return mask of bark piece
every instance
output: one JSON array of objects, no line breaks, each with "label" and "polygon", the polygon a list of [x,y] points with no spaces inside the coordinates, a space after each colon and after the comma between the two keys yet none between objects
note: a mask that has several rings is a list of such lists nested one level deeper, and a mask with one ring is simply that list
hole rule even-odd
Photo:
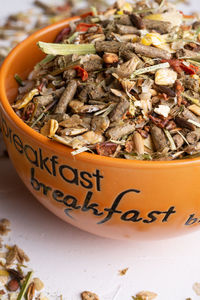
[{"label": "bark piece", "polygon": [[47,106],[49,104],[53,101],[55,97],[59,98],[61,96],[65,89],[63,86],[62,88],[55,90],[52,94],[44,95],[36,97],[35,96],[35,101],[41,106]]},{"label": "bark piece", "polygon": [[176,51],[176,57],[179,58],[186,57],[184,58],[189,58],[200,57],[198,53],[190,50],[184,49],[180,49]]},{"label": "bark piece", "polygon": [[63,78],[66,80],[71,80],[75,78],[77,73],[75,69],[68,69],[67,71],[66,69],[63,73]]},{"label": "bark piece", "polygon": [[110,129],[106,132],[106,136],[111,139],[113,140],[117,140],[121,138],[126,135],[130,134],[131,133],[135,130],[135,124],[133,124],[126,122],[128,123],[121,124],[123,125],[118,125]]},{"label": "bark piece", "polygon": [[200,122],[199,118],[189,110],[186,108],[184,108],[184,111],[182,113],[183,117],[188,120],[189,119],[190,119],[198,123]]},{"label": "bark piece", "polygon": [[157,151],[161,152],[166,146],[167,148],[167,143],[165,135],[162,129],[154,125],[150,128],[150,131],[153,143],[155,147],[156,151]]},{"label": "bark piece", "polygon": [[183,82],[183,86],[184,84],[185,89],[189,89],[193,91],[198,93],[199,91],[199,81],[197,79],[193,78],[189,75],[188,75],[184,77]]},{"label": "bark piece", "polygon": [[83,62],[83,68],[88,72],[94,71],[98,71],[98,70],[102,69],[102,65],[103,61],[101,57],[97,55],[93,54],[95,55],[90,55],[88,58],[88,60]]},{"label": "bark piece", "polygon": [[129,15],[124,14],[124,15],[121,16],[117,22],[119,23],[117,24],[126,25],[130,25],[131,27],[132,23],[130,19]]},{"label": "bark piece", "polygon": [[172,23],[164,21],[154,20],[144,19],[143,21],[146,28],[150,30],[154,30],[162,34],[168,33],[171,32],[173,26]]},{"label": "bark piece", "polygon": [[132,47],[136,53],[142,55],[142,56],[146,56],[152,58],[158,58],[167,59],[171,59],[171,53],[165,50],[156,48],[151,46],[147,46],[140,43],[134,43],[133,42]]},{"label": "bark piece", "polygon": [[171,88],[166,86],[158,85],[160,86],[156,85],[154,87],[156,90],[157,91],[161,93],[163,93],[169,96],[170,97],[175,97],[176,95],[175,91]]},{"label": "bark piece", "polygon": [[76,92],[77,88],[77,81],[75,80],[73,80],[69,82],[67,86],[60,99],[56,108],[55,113],[62,113],[66,112],[66,111],[68,104],[73,98]]},{"label": "bark piece", "polygon": [[192,144],[192,145],[197,143],[199,141],[200,137],[200,130],[198,129],[194,130],[196,131],[189,132],[186,136],[186,140],[187,138],[188,143]]}]

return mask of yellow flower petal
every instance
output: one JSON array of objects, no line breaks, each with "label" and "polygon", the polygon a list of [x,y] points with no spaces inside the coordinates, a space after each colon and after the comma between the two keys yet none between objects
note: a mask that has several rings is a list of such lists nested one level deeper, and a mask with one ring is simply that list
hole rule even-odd
[{"label": "yellow flower petal", "polygon": [[9,272],[5,270],[0,270],[0,276],[9,276]]},{"label": "yellow flower petal", "polygon": [[16,104],[15,104],[11,107],[19,109],[23,108],[32,100],[35,95],[39,94],[39,93],[38,89],[34,89],[32,90],[26,94],[23,98],[17,101]]},{"label": "yellow flower petal", "polygon": [[148,45],[146,46],[152,45],[157,47],[161,47],[160,46],[165,44],[165,39],[158,33],[150,33],[146,34],[143,38],[142,36],[141,43],[144,45]]},{"label": "yellow flower petal", "polygon": [[58,120],[51,119],[47,121],[41,129],[40,132],[43,135],[49,137],[53,137],[55,134],[59,126],[58,122],[56,121]]}]

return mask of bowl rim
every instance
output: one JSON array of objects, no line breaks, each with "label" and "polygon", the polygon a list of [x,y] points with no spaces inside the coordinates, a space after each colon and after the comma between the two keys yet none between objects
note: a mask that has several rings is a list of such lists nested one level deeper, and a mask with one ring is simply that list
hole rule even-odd
[{"label": "bowl rim", "polygon": [[[40,143],[44,144],[50,149],[58,151],[64,155],[69,154],[74,150],[67,146],[54,141],[54,143],[48,138],[40,134],[30,127],[20,119],[14,111],[11,106],[9,102],[6,94],[5,85],[6,78],[5,74],[9,74],[9,68],[13,62],[16,56],[20,55],[23,51],[23,47],[31,43],[35,40],[40,40],[42,35],[43,35],[66,25],[71,21],[80,19],[83,16],[75,16],[58,22],[54,24],[50,25],[39,30],[32,34],[23,41],[16,46],[9,54],[4,61],[0,69],[0,103],[4,112],[15,124],[18,127],[33,139]],[[108,165],[116,167],[126,167],[127,169],[140,168],[145,168],[149,169],[153,168],[161,168],[182,167],[188,165],[195,165],[200,162],[200,158],[190,158],[177,160],[167,161],[154,161],[132,160],[102,156],[96,154],[84,152],[85,153],[80,153],[77,157],[79,161],[87,161],[88,163],[92,161],[102,165]]]}]

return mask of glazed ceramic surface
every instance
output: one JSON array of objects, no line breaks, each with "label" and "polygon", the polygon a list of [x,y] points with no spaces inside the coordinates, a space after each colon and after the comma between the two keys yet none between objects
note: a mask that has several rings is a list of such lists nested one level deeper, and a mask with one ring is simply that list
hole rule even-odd
[{"label": "glazed ceramic surface", "polygon": [[0,96],[1,100],[0,113],[0,124],[9,155],[19,175],[27,187],[41,203],[60,218],[82,229],[98,235],[118,239],[162,239],[188,233],[199,228],[200,224],[200,191],[199,187],[200,175],[200,159],[195,159],[176,161],[161,161],[157,162],[133,161],[122,159],[109,158],[87,153],[83,153],[72,157],[70,148],[52,141],[31,129],[16,115],[11,106],[17,94],[17,84],[14,78],[15,72],[25,79],[36,63],[42,59],[44,55],[35,44],[39,41],[52,42],[61,29],[65,27],[71,19],[68,19],[37,32],[16,47],[7,58],[0,71]]}]

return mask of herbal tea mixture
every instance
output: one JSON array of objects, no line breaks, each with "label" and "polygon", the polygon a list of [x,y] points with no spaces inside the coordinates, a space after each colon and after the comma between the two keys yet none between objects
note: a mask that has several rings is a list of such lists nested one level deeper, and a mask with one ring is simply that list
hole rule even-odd
[{"label": "herbal tea mixture", "polygon": [[27,80],[22,81],[18,74],[15,79],[20,83],[19,92],[13,108],[21,119],[38,132],[56,141],[78,150],[71,153],[76,154],[88,150],[100,155],[128,159],[153,160],[169,160],[192,157],[200,153],[200,111],[199,80],[200,20],[192,15],[185,15],[176,9],[173,4],[163,1],[135,1],[133,5],[120,0],[104,12],[100,13],[93,7],[91,14],[80,20],[72,22],[61,31],[53,43],[47,43],[39,42],[38,45],[47,56],[37,64]]}]

